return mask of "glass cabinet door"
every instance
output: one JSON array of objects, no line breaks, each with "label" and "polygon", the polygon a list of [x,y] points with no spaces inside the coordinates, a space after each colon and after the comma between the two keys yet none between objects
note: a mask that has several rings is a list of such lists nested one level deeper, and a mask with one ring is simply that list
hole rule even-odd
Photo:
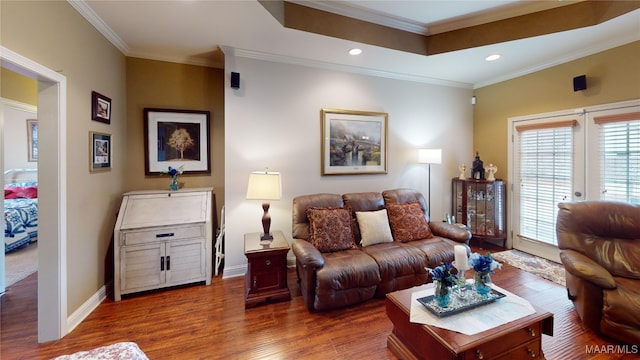
[{"label": "glass cabinet door", "polygon": [[452,180],[453,200],[453,212],[458,222],[465,224],[474,237],[492,239],[499,239],[503,240],[503,247],[506,240],[504,198],[504,183],[499,180],[492,181],[474,180],[470,179],[466,180],[455,178]]}]

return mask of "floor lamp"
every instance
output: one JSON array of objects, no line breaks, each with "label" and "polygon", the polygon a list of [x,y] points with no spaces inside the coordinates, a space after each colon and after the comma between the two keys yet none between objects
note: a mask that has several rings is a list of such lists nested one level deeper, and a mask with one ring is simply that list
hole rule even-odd
[{"label": "floor lamp", "polygon": [[418,156],[418,162],[422,164],[428,164],[429,173],[428,192],[428,211],[429,221],[431,221],[430,214],[431,207],[430,194],[431,171],[430,168],[431,164],[441,164],[442,149],[419,149]]}]

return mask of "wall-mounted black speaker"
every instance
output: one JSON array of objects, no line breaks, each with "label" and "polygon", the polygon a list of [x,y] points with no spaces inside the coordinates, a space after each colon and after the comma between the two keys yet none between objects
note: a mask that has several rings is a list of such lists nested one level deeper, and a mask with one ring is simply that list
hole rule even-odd
[{"label": "wall-mounted black speaker", "polygon": [[586,75],[579,75],[581,76],[574,77],[573,80],[573,86],[574,92],[577,91],[585,90],[587,87],[586,79]]},{"label": "wall-mounted black speaker", "polygon": [[231,72],[231,88],[238,89],[240,88],[240,74],[237,72]]}]

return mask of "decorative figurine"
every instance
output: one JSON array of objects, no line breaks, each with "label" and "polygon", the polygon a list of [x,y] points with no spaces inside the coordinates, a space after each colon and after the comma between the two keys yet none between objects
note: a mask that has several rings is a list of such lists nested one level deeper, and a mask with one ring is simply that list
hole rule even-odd
[{"label": "decorative figurine", "polygon": [[482,160],[480,160],[479,154],[480,153],[476,152],[476,156],[472,167],[472,178],[476,180],[484,180],[485,178],[485,171]]},{"label": "decorative figurine", "polygon": [[496,180],[494,175],[498,170],[497,166],[493,165],[495,164],[490,163],[485,169],[488,174],[487,180],[490,181],[494,181]]},{"label": "decorative figurine", "polygon": [[466,179],[466,171],[467,167],[464,163],[459,166],[460,176],[459,174],[459,179],[462,180]]}]

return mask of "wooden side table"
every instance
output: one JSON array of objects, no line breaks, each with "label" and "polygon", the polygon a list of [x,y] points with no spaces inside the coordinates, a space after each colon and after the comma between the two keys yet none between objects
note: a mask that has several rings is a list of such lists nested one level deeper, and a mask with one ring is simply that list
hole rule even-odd
[{"label": "wooden side table", "polygon": [[245,255],[248,261],[248,267],[246,275],[246,284],[247,292],[245,304],[245,308],[253,307],[259,304],[273,301],[290,300],[291,296],[287,283],[287,262],[286,257],[290,247],[282,231],[272,231],[273,241],[268,245],[260,245],[260,233],[249,233],[244,236]]}]

